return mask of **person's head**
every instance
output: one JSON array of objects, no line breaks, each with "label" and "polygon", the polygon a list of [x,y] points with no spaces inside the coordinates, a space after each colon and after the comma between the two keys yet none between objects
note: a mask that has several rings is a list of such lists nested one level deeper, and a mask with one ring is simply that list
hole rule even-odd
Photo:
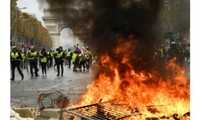
[{"label": "person's head", "polygon": [[44,47],[41,51],[41,52],[45,52],[46,51]]},{"label": "person's head", "polygon": [[63,47],[61,46],[60,45],[59,50],[63,50]]},{"label": "person's head", "polygon": [[84,47],[87,49],[85,50],[90,50],[88,46]]},{"label": "person's head", "polygon": [[68,51],[71,51],[71,49],[68,49]]},{"label": "person's head", "polygon": [[30,46],[30,50],[33,51],[35,51],[35,47],[34,46]]},{"label": "person's head", "polygon": [[174,48],[176,47],[176,42],[172,41],[174,42],[171,42],[171,47]]},{"label": "person's head", "polygon": [[16,51],[17,50],[16,46],[13,46],[12,49],[12,51]]}]

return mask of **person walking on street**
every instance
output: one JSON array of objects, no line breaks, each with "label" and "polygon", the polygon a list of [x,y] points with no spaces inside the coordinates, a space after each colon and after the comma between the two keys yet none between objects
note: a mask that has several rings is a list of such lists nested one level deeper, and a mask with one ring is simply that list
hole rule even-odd
[{"label": "person walking on street", "polygon": [[20,63],[22,59],[21,53],[19,52],[18,51],[16,47],[17,46],[13,46],[11,53],[11,63],[12,75],[11,80],[14,81],[15,79],[15,69],[17,66],[17,69],[20,75],[21,75],[21,78],[23,81],[24,77],[24,76],[20,68]]},{"label": "person walking on street", "polygon": [[53,66],[53,54],[51,50],[51,48],[48,52],[47,50],[47,67],[49,68]]},{"label": "person walking on street", "polygon": [[63,59],[65,58],[65,54],[62,48],[62,46],[61,46],[56,50],[58,51],[55,51],[54,57],[56,61],[55,62],[57,63],[55,63],[57,67],[57,73],[58,71],[57,76],[60,76],[60,66],[61,68],[61,76],[63,76],[63,72],[64,72],[63,68],[63,64],[64,60]]},{"label": "person walking on street", "polygon": [[45,49],[44,48],[41,50],[40,57],[40,61],[42,69],[42,76],[45,76],[46,78],[46,74],[47,60],[47,53]]},{"label": "person walking on street", "polygon": [[68,68],[72,67],[71,66],[71,64],[72,54],[73,54],[71,50],[72,49],[68,49],[67,54],[66,52],[66,57],[68,64]]},{"label": "person walking on street", "polygon": [[33,70],[34,68],[35,76],[36,77],[40,76],[38,74],[37,62],[38,52],[36,51],[34,46],[31,46],[30,51],[28,53],[28,58],[30,66],[31,77],[33,77]]},{"label": "person walking on street", "polygon": [[53,67],[55,71],[56,69],[57,64],[56,66],[57,63],[57,58],[54,56],[56,56],[56,52],[60,49],[58,48],[57,47],[56,51],[53,52],[54,63]]},{"label": "person walking on street", "polygon": [[79,66],[79,62],[78,51],[75,50],[72,56],[72,63],[74,64],[73,69],[73,71],[77,72],[79,70],[77,70]]},{"label": "person walking on street", "polygon": [[84,53],[87,59],[86,60],[85,66],[87,70],[88,72],[89,70],[89,69],[92,65],[92,54],[89,48],[88,47],[87,45],[86,48],[86,49]]},{"label": "person walking on street", "polygon": [[21,68],[24,69],[25,69],[25,52],[23,50],[21,53],[22,58],[21,63]]}]

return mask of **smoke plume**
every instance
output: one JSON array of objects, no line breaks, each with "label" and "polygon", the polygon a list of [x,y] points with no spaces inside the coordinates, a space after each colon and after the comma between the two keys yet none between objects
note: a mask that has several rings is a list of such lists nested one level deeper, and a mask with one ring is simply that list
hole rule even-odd
[{"label": "smoke plume", "polygon": [[[154,26],[156,26],[157,18],[158,13],[160,8],[160,0],[83,0],[85,1],[79,0],[46,0],[45,2],[49,4],[49,8],[60,8],[64,7],[77,9],[81,9],[87,12],[80,15],[88,18],[88,23],[91,27],[90,31],[91,35],[88,43],[88,39],[80,38],[96,51],[97,54],[100,55],[107,53],[112,59],[118,59],[113,52],[113,49],[115,49],[119,43],[118,38],[125,38],[129,41],[133,41],[136,46],[134,51],[135,52],[131,53],[141,59],[134,59],[132,63],[136,70],[140,70],[145,69],[150,70],[154,64],[152,61],[155,46],[158,42],[156,35],[156,30]],[[68,11],[59,14],[60,17],[64,16],[70,12]],[[84,31],[86,29],[79,27],[80,31]],[[82,19],[80,16],[80,20]]]}]

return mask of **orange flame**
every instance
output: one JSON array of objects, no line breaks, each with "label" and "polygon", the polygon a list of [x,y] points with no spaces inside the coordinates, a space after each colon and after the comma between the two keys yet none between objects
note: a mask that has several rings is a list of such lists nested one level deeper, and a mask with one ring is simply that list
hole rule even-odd
[{"label": "orange flame", "polygon": [[[166,67],[170,72],[167,79],[161,77],[153,70],[151,74],[144,71],[137,73],[132,66],[129,61],[130,51],[134,51],[134,47],[133,43],[127,42],[122,42],[119,47],[114,50],[117,56],[121,59],[121,63],[119,63],[112,59],[106,54],[100,57],[101,63],[105,70],[110,72],[104,72],[100,73],[97,79],[93,81],[90,85],[87,86],[87,90],[83,96],[81,101],[78,105],[84,105],[96,103],[101,99],[104,101],[111,101],[113,100],[119,103],[127,104],[131,108],[139,108],[141,113],[145,116],[152,116],[152,113],[147,110],[148,106],[156,106],[156,109],[160,112],[153,113],[154,116],[158,115],[165,113],[165,115],[170,115],[174,113],[181,114],[182,115],[190,110],[190,88],[185,74],[185,70],[176,64],[176,57],[170,60]],[[120,77],[119,64],[122,64],[127,68],[123,71],[124,75]]]}]

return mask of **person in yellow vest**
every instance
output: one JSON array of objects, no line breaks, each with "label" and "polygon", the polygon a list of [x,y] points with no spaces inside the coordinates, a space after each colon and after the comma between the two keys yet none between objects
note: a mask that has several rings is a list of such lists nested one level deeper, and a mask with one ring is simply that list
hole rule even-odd
[{"label": "person in yellow vest", "polygon": [[157,52],[158,62],[161,64],[165,64],[165,55],[166,57],[165,51],[163,46],[160,46],[160,47]]},{"label": "person in yellow vest", "polygon": [[54,54],[55,62],[57,63],[55,63],[57,67],[57,73],[58,71],[57,76],[60,76],[60,66],[61,68],[61,76],[63,76],[63,72],[64,72],[63,66],[65,55],[64,51],[63,50],[61,45],[57,50],[57,52],[56,50]]},{"label": "person in yellow vest", "polygon": [[90,67],[92,64],[92,54],[89,48],[87,47],[89,46],[86,46],[85,55],[87,59],[86,58],[86,63],[85,64],[87,65],[85,65],[88,72]]},{"label": "person in yellow vest", "polygon": [[47,67],[49,68],[53,66],[53,54],[51,49],[47,51]]},{"label": "person in yellow vest", "polygon": [[31,77],[33,77],[33,68],[35,73],[35,77],[36,77],[40,76],[38,74],[37,62],[38,52],[36,51],[34,46],[32,46],[31,45],[30,50],[28,53],[28,58],[30,66]]},{"label": "person in yellow vest", "polygon": [[10,56],[11,54],[11,63],[12,75],[11,80],[14,81],[15,79],[15,69],[17,66],[17,69],[20,75],[21,75],[21,78],[23,81],[24,77],[24,76],[20,68],[20,62],[22,59],[21,53],[17,51],[17,50],[16,46],[13,46],[12,50]]},{"label": "person in yellow vest", "polygon": [[77,70],[79,66],[79,61],[78,52],[79,51],[75,50],[72,55],[72,63],[74,64],[73,69],[73,71],[77,72],[79,70]]},{"label": "person in yellow vest", "polygon": [[67,54],[66,52],[66,57],[68,64],[68,68],[72,67],[71,66],[71,61],[73,53],[72,53],[71,49],[68,49]]},{"label": "person in yellow vest", "polygon": [[48,76],[45,74],[47,74],[46,70],[47,64],[47,53],[45,49],[44,48],[41,50],[40,57],[40,61],[42,69],[42,76],[46,76],[44,77]]},{"label": "person in yellow vest", "polygon": [[79,55],[79,71],[83,71],[84,73],[86,66],[85,68],[86,59],[87,61],[87,56],[85,55],[85,51],[86,51],[84,47],[83,49],[82,47],[81,52]]},{"label": "person in yellow vest", "polygon": [[22,60],[21,61],[21,65],[20,63],[21,66],[19,67],[24,68],[25,68],[25,56],[24,51],[21,51]]}]

